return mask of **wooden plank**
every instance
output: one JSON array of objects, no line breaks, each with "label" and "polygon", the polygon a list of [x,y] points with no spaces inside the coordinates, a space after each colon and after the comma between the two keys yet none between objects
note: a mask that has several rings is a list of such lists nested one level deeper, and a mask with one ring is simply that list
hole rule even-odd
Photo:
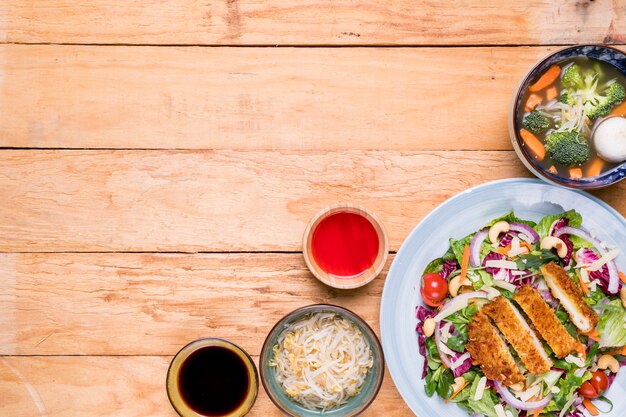
[{"label": "wooden plank", "polygon": [[190,255],[146,254],[1,254],[0,258],[1,292],[0,305],[5,313],[0,319],[0,354],[89,354],[100,355],[117,354],[166,355],[176,351],[188,341],[203,337],[223,337],[231,339],[253,354],[259,354],[266,334],[274,323],[290,311],[302,306],[317,303],[333,303],[346,306],[361,315],[378,331],[379,300],[386,272],[371,284],[354,292],[336,291],[319,283],[307,270],[300,254],[204,254]]},{"label": "wooden plank", "polygon": [[342,149],[429,150],[512,150],[507,125],[511,97],[521,77],[535,62],[555,48],[347,48],[193,48],[42,46],[6,45],[0,48],[0,73],[3,81],[0,98],[0,147],[76,148],[263,149],[334,150]]},{"label": "wooden plank", "polygon": [[[528,175],[513,152],[346,152],[301,153],[270,151],[55,151],[16,150],[3,152],[0,161],[0,200],[8,203],[0,206],[0,252],[33,251],[300,251],[302,235],[309,219],[324,207],[344,201],[366,206],[379,215],[388,232],[391,250],[395,250],[414,225],[441,202],[468,187],[491,180]],[[624,212],[626,202],[616,199],[616,207]]]},{"label": "wooden plank", "polygon": [[[320,210],[337,202],[350,202],[368,207],[379,215],[389,234],[390,249],[395,251],[415,224],[444,200],[468,188],[491,180],[530,175],[512,151],[392,152],[388,151],[352,152],[223,151],[66,151],[4,150],[0,159],[0,200],[7,203],[0,206],[0,251],[82,251],[300,251],[302,235],[309,219]],[[626,201],[622,197],[626,181],[600,194],[622,214],[626,213]]]},{"label": "wooden plank", "polygon": [[62,354],[105,355],[133,354],[140,355],[168,355],[176,352],[189,341],[204,337],[221,337],[230,339],[254,355],[258,355],[267,334],[278,320],[291,311],[308,304],[329,303],[345,306],[360,315],[378,332],[380,297],[386,271],[366,287],[349,291],[335,290],[322,284],[308,271],[301,254],[67,254],[0,254],[0,349],[0,355]]},{"label": "wooden plank", "polygon": [[[0,404],[0,415],[16,417],[44,416],[51,417],[115,416],[134,417],[173,417],[177,415],[169,404],[165,389],[165,378],[171,357],[62,357],[49,356],[45,357],[0,357],[0,390],[2,397]],[[387,372],[382,388],[376,400],[363,416],[377,416],[404,417],[412,414],[402,400]],[[249,416],[254,417],[278,417],[282,415],[269,399],[261,386],[258,398]],[[39,411],[28,389],[33,389],[40,398],[45,414]],[[21,376],[16,375],[16,370]]]},{"label": "wooden plank", "polygon": [[165,2],[152,0],[132,3],[121,0],[89,0],[78,2],[67,0],[28,1],[20,0],[5,0],[0,17],[0,36],[7,42],[29,42],[155,44],[218,44],[235,45],[258,44],[303,44],[307,45],[348,44],[440,45],[457,44],[556,44],[590,42],[622,42],[626,39],[624,3],[618,0],[605,0],[568,2],[497,0],[486,2],[464,0],[455,2],[398,0],[377,1],[359,0],[338,3],[327,0],[309,1],[304,0],[252,1],[225,0],[209,2],[182,0]]}]

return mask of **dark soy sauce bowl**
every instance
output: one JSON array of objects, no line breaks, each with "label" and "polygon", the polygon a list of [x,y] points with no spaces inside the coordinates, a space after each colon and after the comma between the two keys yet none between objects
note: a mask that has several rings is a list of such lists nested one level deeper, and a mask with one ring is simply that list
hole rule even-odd
[{"label": "dark soy sauce bowl", "polygon": [[[241,417],[248,414],[255,402],[258,394],[258,374],[255,364],[247,353],[237,345],[224,339],[214,338],[206,338],[193,341],[182,348],[174,357],[168,370],[166,385],[168,397],[175,411],[182,417],[204,417],[208,416],[231,417]],[[207,361],[206,351],[218,352],[220,356],[210,356],[213,362]],[[190,388],[194,392],[196,404],[192,401],[188,392]],[[233,397],[233,389],[240,391],[235,401]],[[197,357],[201,357],[205,351],[204,362]],[[205,402],[204,407],[197,407],[201,402]],[[181,379],[192,376],[189,380],[181,381]]]},{"label": "dark soy sauce bowl", "polygon": [[514,148],[519,158],[529,170],[539,178],[549,183],[573,189],[598,189],[608,187],[626,178],[626,162],[611,169],[595,177],[583,177],[579,179],[566,178],[548,171],[538,164],[532,156],[528,154],[522,144],[523,142],[519,132],[522,127],[517,117],[518,109],[523,105],[522,100],[525,92],[538,75],[543,73],[551,66],[563,60],[580,56],[584,56],[608,63],[626,75],[626,54],[615,48],[603,45],[586,44],[567,47],[551,54],[540,61],[524,76],[513,96],[509,117],[509,133]]}]

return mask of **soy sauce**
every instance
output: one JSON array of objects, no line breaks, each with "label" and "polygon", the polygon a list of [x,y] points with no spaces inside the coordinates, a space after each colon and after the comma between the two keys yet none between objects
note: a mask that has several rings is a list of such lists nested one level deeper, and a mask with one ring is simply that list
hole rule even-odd
[{"label": "soy sauce", "polygon": [[199,349],[190,354],[181,365],[178,377],[178,388],[183,401],[193,410],[199,414],[207,416],[222,416],[234,412],[243,404],[250,388],[250,384],[247,367],[239,355],[225,347],[217,346],[207,346]]}]

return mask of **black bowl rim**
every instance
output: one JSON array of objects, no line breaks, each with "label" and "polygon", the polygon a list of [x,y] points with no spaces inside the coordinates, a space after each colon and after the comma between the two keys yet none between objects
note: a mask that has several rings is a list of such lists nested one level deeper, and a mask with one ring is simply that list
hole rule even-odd
[{"label": "black bowl rim", "polygon": [[355,417],[361,414],[369,408],[379,394],[385,375],[385,364],[384,353],[382,346],[378,337],[370,325],[362,318],[357,314],[347,308],[332,304],[321,303],[319,304],[312,304],[301,307],[294,310],[282,317],[272,328],[268,333],[262,347],[259,357],[259,368],[260,378],[265,391],[270,399],[279,410],[290,417],[302,417],[284,408],[276,399],[266,383],[266,377],[262,361],[263,361],[267,354],[270,337],[278,328],[288,322],[291,317],[303,312],[307,313],[325,309],[334,310],[346,315],[352,320],[359,323],[371,334],[376,345],[376,349],[380,355],[380,377],[377,381],[371,398],[358,413],[350,415]]},{"label": "black bowl rim", "polygon": [[[625,175],[615,181],[605,184],[600,184],[590,183],[588,179],[572,180],[564,181],[559,178],[547,174],[546,170],[534,163],[525,152],[522,148],[521,143],[523,142],[520,137],[518,128],[517,113],[521,97],[525,91],[522,87],[532,78],[536,75],[535,71],[547,61],[556,55],[570,50],[587,47],[596,47],[608,49],[616,52],[621,55],[626,59],[626,52],[620,50],[613,46],[600,43],[582,43],[568,46],[561,48],[540,59],[536,64],[532,66],[521,81],[514,96],[514,101],[510,117],[512,118],[514,138],[520,151],[516,153],[521,160],[520,153],[524,160],[526,166],[535,168],[529,171],[538,176],[543,180],[549,183],[572,189],[576,189],[589,190],[605,188],[618,183],[626,178]],[[626,169],[626,161],[616,167],[615,170]],[[618,70],[626,76],[626,72],[622,71],[618,67]],[[582,57],[586,54],[580,54]]]}]

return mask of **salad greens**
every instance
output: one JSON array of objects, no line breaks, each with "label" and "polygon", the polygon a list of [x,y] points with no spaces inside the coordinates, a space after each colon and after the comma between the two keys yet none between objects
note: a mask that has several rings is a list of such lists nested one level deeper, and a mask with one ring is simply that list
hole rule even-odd
[{"label": "salad greens", "polygon": [[[566,417],[580,417],[591,400],[610,402],[603,394],[609,387],[588,391],[603,376],[612,382],[616,369],[599,369],[599,357],[611,354],[617,361],[626,362],[626,288],[617,294],[608,292],[609,283],[615,286],[618,272],[614,259],[606,256],[608,245],[598,241],[583,229],[583,217],[573,209],[559,214],[546,216],[537,222],[519,218],[511,211],[493,220],[477,231],[459,239],[450,238],[450,247],[443,256],[429,262],[422,275],[434,275],[448,283],[445,296],[440,301],[428,294],[428,306],[417,306],[418,325],[417,329],[420,351],[425,359],[424,376],[426,395],[438,396],[463,408],[471,415],[482,415],[490,417],[510,417],[557,414]],[[530,286],[539,292],[558,320],[580,346],[579,350],[559,359],[545,342],[540,342],[552,364],[550,371],[537,375],[530,374],[515,351],[510,352],[526,381],[508,388],[488,379],[467,350],[468,330],[476,313],[500,294],[516,305],[512,298],[523,286]],[[551,263],[559,264],[583,296],[578,295],[600,318],[595,331],[585,334],[578,329],[570,316],[571,312],[550,289],[542,274],[542,267]],[[493,225],[506,223],[505,232],[498,234],[495,242],[491,241],[487,233]],[[541,244],[547,238],[565,245],[567,250]],[[624,302],[619,298],[624,293]],[[618,289],[625,284],[619,282]]]}]

